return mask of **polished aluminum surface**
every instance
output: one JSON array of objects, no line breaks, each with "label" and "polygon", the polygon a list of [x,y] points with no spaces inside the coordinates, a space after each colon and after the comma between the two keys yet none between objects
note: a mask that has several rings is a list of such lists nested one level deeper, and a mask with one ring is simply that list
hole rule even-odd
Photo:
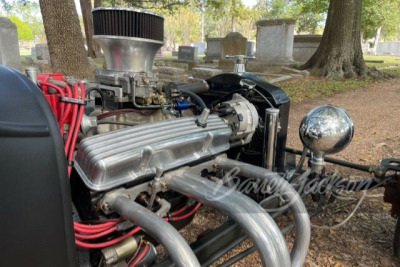
[{"label": "polished aluminum surface", "polygon": [[267,180],[269,182],[265,184],[273,185],[273,188],[280,190],[274,193],[280,195],[278,196],[289,203],[289,208],[294,218],[295,228],[295,239],[291,253],[291,267],[299,267],[303,266],[306,257],[311,235],[311,224],[307,210],[299,194],[286,180],[277,174],[266,169],[256,166],[229,159],[224,155],[217,157],[215,161],[216,165],[224,170],[229,171],[235,168],[241,176],[251,179],[259,179],[262,181]]},{"label": "polished aluminum surface", "polygon": [[112,194],[109,198],[104,201],[115,211],[125,218],[131,221],[162,244],[177,267],[200,267],[200,264],[192,250],[185,240],[173,226],[167,222],[165,222],[163,218],[159,216],[137,203],[116,192]]},{"label": "polished aluminum surface", "polygon": [[263,167],[273,171],[275,164],[276,147],[277,141],[278,128],[279,118],[279,109],[273,108],[269,108],[265,110],[265,122],[264,135],[263,158]]},{"label": "polished aluminum surface", "polygon": [[141,38],[127,37],[104,35],[95,35],[93,37],[103,50],[105,58],[107,70],[137,72],[151,72],[152,70],[153,62],[156,54],[163,44],[163,42],[154,40]]},{"label": "polished aluminum surface", "polygon": [[25,67],[25,72],[28,77],[33,81],[33,83],[37,84],[38,80],[38,73],[37,68],[33,67],[27,67],[26,69]]},{"label": "polished aluminum surface", "polygon": [[190,198],[196,199],[205,205],[210,206],[227,214],[245,230],[258,250],[263,266],[274,267],[290,267],[290,256],[284,239],[279,228],[271,217],[258,203],[241,193],[191,173],[185,172],[185,169],[165,175],[165,182],[169,188],[182,194]]},{"label": "polished aluminum surface", "polygon": [[343,108],[331,105],[322,105],[316,107],[309,112],[303,119],[300,126],[299,131],[300,138],[304,145],[318,156],[322,156],[324,154],[329,154],[336,153],[344,149],[351,141],[354,133],[354,126],[352,120]]},{"label": "polished aluminum surface", "polygon": [[110,132],[86,138],[80,144],[75,157],[75,167],[83,180],[87,187],[95,191],[104,191],[136,180],[143,177],[155,174],[156,167],[161,166],[165,171],[205,158],[218,154],[229,149],[229,141],[232,131],[218,115],[210,115],[205,128],[197,126],[196,121],[197,117],[192,116],[150,123]]}]

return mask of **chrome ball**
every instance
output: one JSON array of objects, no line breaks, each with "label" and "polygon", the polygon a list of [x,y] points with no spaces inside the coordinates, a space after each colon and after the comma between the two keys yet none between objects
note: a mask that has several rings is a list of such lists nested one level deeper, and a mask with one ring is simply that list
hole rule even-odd
[{"label": "chrome ball", "polygon": [[354,132],[354,126],[352,120],[343,108],[331,105],[322,105],[314,108],[304,117],[300,125],[299,132],[300,138],[304,146],[305,146],[317,155],[330,154],[336,153],[342,150],[351,142]]}]

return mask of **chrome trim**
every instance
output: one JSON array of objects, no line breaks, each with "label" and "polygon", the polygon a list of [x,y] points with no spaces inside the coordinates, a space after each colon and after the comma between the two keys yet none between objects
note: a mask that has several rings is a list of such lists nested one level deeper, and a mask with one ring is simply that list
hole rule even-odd
[{"label": "chrome trim", "polygon": [[142,38],[105,35],[96,35],[92,37],[101,47],[104,53],[106,64],[106,69],[116,71],[139,72],[151,72],[152,70],[153,62],[156,54],[163,44],[163,42],[155,40]]}]

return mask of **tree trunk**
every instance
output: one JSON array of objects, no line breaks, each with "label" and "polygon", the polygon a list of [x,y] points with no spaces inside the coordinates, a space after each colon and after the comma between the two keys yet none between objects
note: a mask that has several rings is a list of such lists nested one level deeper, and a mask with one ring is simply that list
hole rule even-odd
[{"label": "tree trunk", "polygon": [[378,44],[380,40],[382,27],[379,27],[376,32],[375,37],[374,44],[372,50],[373,54],[376,55],[376,52]]},{"label": "tree trunk", "polygon": [[41,0],[39,1],[50,54],[51,64],[53,71],[57,72],[61,72],[68,76],[72,76],[76,78],[84,78],[93,79],[93,72],[90,66],[85,48],[84,47],[84,42],[75,5],[74,0]]},{"label": "tree trunk", "polygon": [[398,28],[398,36],[397,38],[400,42],[400,12],[398,12],[398,17],[399,21]]},{"label": "tree trunk", "polygon": [[91,0],[80,0],[80,3],[84,25],[88,55],[89,57],[96,58],[100,56],[100,47],[94,42],[93,37],[93,22],[92,15],[91,10],[92,12]]},{"label": "tree trunk", "polygon": [[204,42],[204,36],[205,20],[205,9],[204,4],[201,8],[201,14],[202,12],[201,17],[202,15],[201,20],[201,42]]},{"label": "tree trunk", "polygon": [[362,0],[331,0],[330,2],[326,24],[322,39],[319,47],[316,52],[301,68],[310,70],[313,75],[325,77],[331,79],[353,78],[357,76],[364,77],[368,74],[371,74],[364,61],[361,43],[361,16]]},{"label": "tree trunk", "polygon": [[94,8],[101,7],[102,5],[102,0],[94,0]]}]

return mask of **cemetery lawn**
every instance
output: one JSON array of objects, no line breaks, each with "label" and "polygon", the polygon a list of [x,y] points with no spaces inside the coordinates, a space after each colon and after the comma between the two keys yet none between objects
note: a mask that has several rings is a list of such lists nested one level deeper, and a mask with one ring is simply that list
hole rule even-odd
[{"label": "cemetery lawn", "polygon": [[314,77],[304,79],[300,80],[292,80],[276,84],[280,87],[287,93],[292,102],[299,102],[311,98],[323,97],[332,95],[336,93],[360,89],[372,83],[378,82],[371,79],[361,80],[352,80],[332,81],[318,78]]},{"label": "cemetery lawn", "polygon": [[[323,97],[346,91],[358,90],[372,84],[385,82],[387,80],[377,80],[371,79],[361,80],[357,79],[351,80],[332,81],[315,77],[309,77],[309,78],[297,80],[292,80],[279,83],[277,85],[284,89],[293,102],[299,102],[311,98]],[[389,74],[395,77],[400,77],[400,56],[386,56],[364,55],[364,58],[367,62],[367,67],[376,68],[382,72]],[[384,61],[384,63],[368,62],[369,61]]]},{"label": "cemetery lawn", "polygon": [[384,63],[369,62],[365,63],[370,67],[374,67],[385,73],[398,77],[400,77],[400,56],[382,56],[368,55],[364,55],[364,59],[368,61],[384,61]]}]

